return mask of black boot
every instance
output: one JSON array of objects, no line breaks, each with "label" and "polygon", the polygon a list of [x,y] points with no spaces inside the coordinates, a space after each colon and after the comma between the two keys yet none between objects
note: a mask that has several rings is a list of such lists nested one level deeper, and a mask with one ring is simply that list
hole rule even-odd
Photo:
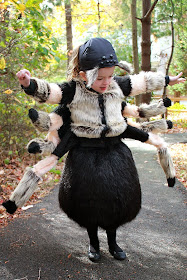
[{"label": "black boot", "polygon": [[115,259],[120,260],[124,260],[126,257],[126,255],[124,251],[116,244],[115,245],[115,246],[110,248],[109,246],[109,251],[110,253]]},{"label": "black boot", "polygon": [[112,230],[108,230],[106,231],[107,235],[108,243],[109,247],[109,251],[110,253],[115,259],[120,260],[124,260],[126,257],[126,255],[124,251],[117,245],[116,240],[116,229]]},{"label": "black boot", "polygon": [[96,250],[91,244],[89,247],[88,253],[88,257],[91,261],[96,262],[100,259],[101,255],[100,257],[100,253],[99,249]]},{"label": "black boot", "polygon": [[92,226],[88,228],[87,229],[88,235],[90,240],[90,244],[88,252],[88,257],[91,261],[96,262],[100,259],[101,255],[100,257],[99,242],[97,232],[98,231],[98,227],[96,226]]}]

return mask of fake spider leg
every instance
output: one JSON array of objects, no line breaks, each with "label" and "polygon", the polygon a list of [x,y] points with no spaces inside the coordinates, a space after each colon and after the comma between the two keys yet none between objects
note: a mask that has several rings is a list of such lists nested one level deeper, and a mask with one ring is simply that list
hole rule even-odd
[{"label": "fake spider leg", "polygon": [[32,195],[38,186],[38,183],[43,175],[50,170],[57,164],[58,160],[57,156],[53,155],[52,155],[48,157],[47,157],[39,162],[31,168],[27,168],[25,173],[18,185],[12,194],[11,193],[10,199],[2,204],[6,209],[8,213],[13,214],[16,210],[18,207],[22,207],[29,199]]},{"label": "fake spider leg", "polygon": [[164,114],[166,111],[166,107],[172,106],[171,105],[171,100],[168,98],[164,98],[166,99],[161,99],[157,102],[153,102],[149,104],[142,104],[138,107],[139,106],[129,104],[125,102],[122,103],[122,113],[124,117],[128,117],[143,118],[148,118],[162,114]]},{"label": "fake spider leg", "polygon": [[60,116],[54,112],[53,112],[49,114],[45,112],[34,110],[36,109],[30,109],[29,112],[29,116],[33,124],[37,130],[42,131],[47,131],[48,133],[46,139],[37,138],[33,139],[28,143],[27,148],[29,153],[40,153],[45,155],[50,154],[53,152],[60,141],[57,130],[63,125],[63,121],[61,116]]},{"label": "fake spider leg", "polygon": [[55,149],[59,143],[60,142],[60,138],[59,138],[57,130],[55,130],[53,131],[48,133],[46,138],[45,139],[39,138],[32,139],[28,144],[27,147],[28,152],[31,153],[35,154],[39,153],[44,155],[48,155],[52,153]]},{"label": "fake spider leg", "polygon": [[169,152],[168,148],[162,148],[158,150],[158,156],[160,164],[162,167],[165,173],[167,179],[168,185],[169,187],[173,187],[175,184],[175,169]]},{"label": "fake spider leg", "polygon": [[128,119],[127,121],[129,125],[136,127],[146,132],[158,133],[162,133],[167,131],[167,130],[172,128],[173,126],[172,122],[170,120],[166,120],[164,119],[152,121],[148,122],[138,123],[132,121]]},{"label": "fake spider leg", "polygon": [[57,114],[54,112],[53,112],[49,114],[47,113],[42,111],[38,111],[33,108],[29,110],[29,117],[31,120],[36,129],[40,131],[41,132],[48,132],[59,129],[62,126],[63,122],[62,117]]},{"label": "fake spider leg", "polygon": [[164,140],[157,135],[155,135],[151,133],[149,133],[149,138],[146,143],[153,145],[158,148],[158,156],[160,164],[166,176],[166,177],[168,184],[169,187],[173,187],[175,183],[175,170],[170,154],[166,144]]}]

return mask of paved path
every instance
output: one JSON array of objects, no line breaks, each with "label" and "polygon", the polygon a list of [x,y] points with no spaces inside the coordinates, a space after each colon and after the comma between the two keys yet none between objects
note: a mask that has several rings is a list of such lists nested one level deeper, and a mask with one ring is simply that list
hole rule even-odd
[{"label": "paved path", "polygon": [[[166,182],[165,176],[156,159],[156,151],[154,147],[134,141],[128,139],[127,144],[132,149],[139,173],[142,186],[143,199],[141,212],[134,221],[122,227],[118,231],[118,243],[127,253],[128,258],[124,261],[117,261],[108,253],[105,232],[101,230],[99,232],[102,258],[99,263],[92,263],[87,258],[88,239],[85,230],[81,228],[72,221],[67,218],[59,209],[57,201],[58,187],[56,187],[52,193],[31,209],[27,210],[27,217],[20,219],[16,219],[5,228],[0,230],[0,280],[13,280],[18,279],[27,280],[56,280],[60,279],[64,280],[69,279],[82,280],[86,279],[103,280],[187,280],[185,261],[187,259],[186,244],[185,204],[184,202],[186,194],[183,186],[178,181],[174,188],[168,188]],[[187,134],[164,135],[168,143],[183,142],[187,141]]]}]

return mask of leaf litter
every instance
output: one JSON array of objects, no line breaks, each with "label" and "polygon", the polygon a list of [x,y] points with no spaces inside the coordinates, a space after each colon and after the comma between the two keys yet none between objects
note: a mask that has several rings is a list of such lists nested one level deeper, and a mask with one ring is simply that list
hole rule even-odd
[{"label": "leaf litter", "polygon": [[49,172],[43,176],[43,181],[39,184],[37,189],[26,204],[20,210],[19,207],[13,215],[6,212],[5,208],[1,205],[4,201],[8,200],[11,194],[18,184],[22,177],[27,166],[32,166],[36,163],[36,159],[25,155],[21,160],[16,157],[12,157],[12,158],[7,165],[3,160],[0,160],[0,228],[7,226],[9,222],[10,222],[16,218],[22,218],[28,216],[27,212],[26,210],[32,207],[37,203],[41,201],[41,199],[49,194],[58,182],[60,179],[61,173],[62,167],[63,169],[64,160],[57,165],[55,170],[52,170],[52,172]]}]

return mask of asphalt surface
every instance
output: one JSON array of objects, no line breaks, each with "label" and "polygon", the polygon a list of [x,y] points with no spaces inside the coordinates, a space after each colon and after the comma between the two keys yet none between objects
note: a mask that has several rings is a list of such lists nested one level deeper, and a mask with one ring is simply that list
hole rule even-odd
[{"label": "asphalt surface", "polygon": [[[118,244],[127,252],[127,259],[123,261],[117,261],[109,254],[107,245],[105,232],[100,230],[99,235],[102,258],[99,263],[93,263],[87,258],[88,242],[87,232],[65,216],[58,207],[58,186],[54,188],[51,194],[46,197],[32,208],[25,211],[26,217],[15,219],[5,228],[0,230],[0,280],[56,280],[60,279],[64,280],[69,279],[82,280],[86,279],[103,280],[182,280],[187,279],[186,266],[187,255],[186,246],[186,238],[187,228],[185,223],[186,213],[185,202],[186,192],[183,185],[178,180],[174,188],[168,188],[165,176],[157,161],[156,150],[154,147],[131,140],[127,140],[126,142],[133,152],[139,174],[142,187],[142,209],[140,213],[134,221],[119,228],[117,236]],[[164,136],[165,140],[170,144],[180,142],[187,142],[187,133],[183,134],[168,134]]]}]

